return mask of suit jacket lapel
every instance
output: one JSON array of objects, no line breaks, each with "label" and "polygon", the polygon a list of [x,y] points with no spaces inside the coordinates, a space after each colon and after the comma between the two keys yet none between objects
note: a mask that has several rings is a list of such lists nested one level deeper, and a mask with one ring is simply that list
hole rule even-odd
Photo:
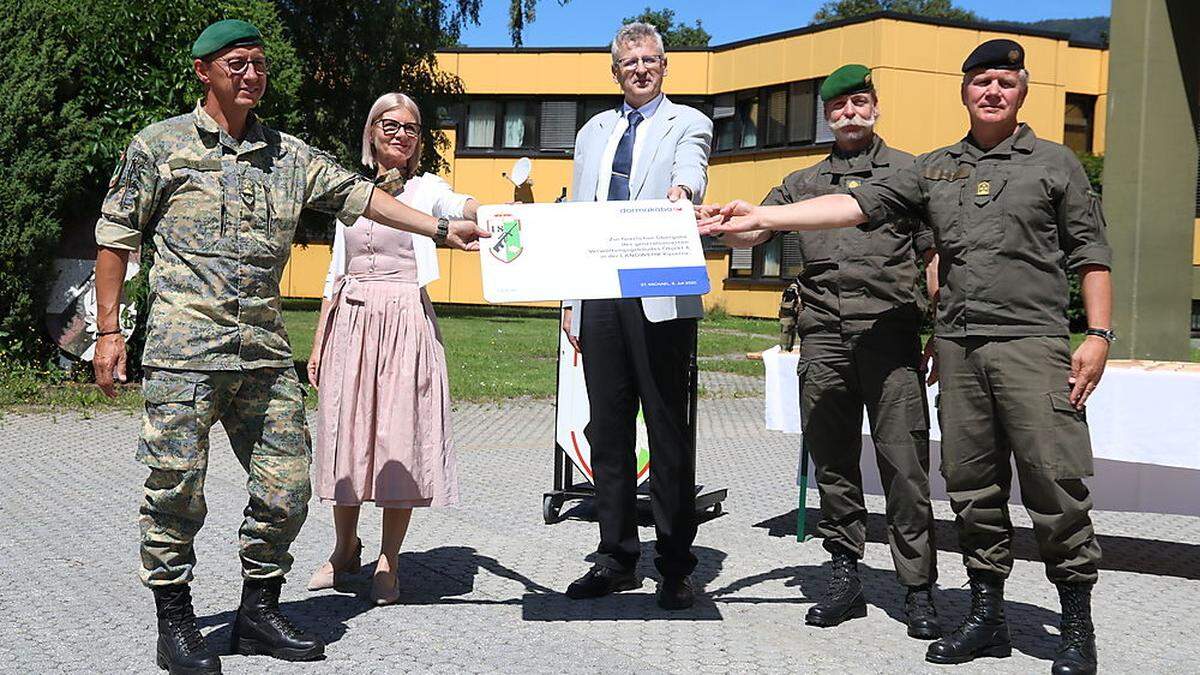
[{"label": "suit jacket lapel", "polygon": [[581,179],[581,186],[576,186],[575,193],[579,199],[583,194],[590,194],[591,198],[581,197],[585,201],[591,201],[597,198],[596,191],[603,152],[618,114],[615,110],[608,110],[600,114],[593,131],[588,138],[582,139],[587,152],[582,169]]},{"label": "suit jacket lapel", "polygon": [[650,127],[647,131],[649,135],[645,138],[638,154],[634,174],[631,178],[630,199],[637,199],[647,178],[650,167],[654,160],[659,147],[673,125],[677,113],[674,104],[664,97],[651,121]]}]

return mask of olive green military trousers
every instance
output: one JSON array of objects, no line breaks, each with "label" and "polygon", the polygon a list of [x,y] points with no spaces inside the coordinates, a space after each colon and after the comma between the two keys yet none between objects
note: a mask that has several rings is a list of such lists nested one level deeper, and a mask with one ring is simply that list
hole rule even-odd
[{"label": "olive green military trousers", "polygon": [[929,426],[925,389],[918,369],[921,349],[916,332],[881,331],[852,335],[817,333],[802,337],[799,371],[803,442],[814,463],[821,504],[821,519],[817,527],[828,551],[839,545],[861,557],[865,548],[867,512],[864,501],[860,463],[862,447],[862,414],[866,407],[886,501],[887,534],[899,582],[909,586],[929,584],[936,580],[936,560],[928,477],[929,467]]},{"label": "olive green military trousers", "polygon": [[211,427],[219,421],[229,437],[233,452],[247,473],[248,502],[240,530],[240,553],[244,577],[263,579],[287,574],[293,561],[288,550],[306,518],[311,491],[309,475],[311,446],[305,419],[303,389],[291,368],[265,368],[242,371],[202,371],[148,370],[143,384],[145,411],[137,458],[150,468],[140,512],[142,580],[147,587],[190,582],[196,560],[192,541],[202,526],[207,512],[204,490]]},{"label": "olive green military trousers", "polygon": [[1005,338],[972,337],[936,339],[940,386],[938,412],[941,430],[941,468],[958,525],[960,545],[967,568],[1005,577],[1011,572],[1013,528],[1008,508],[1014,458],[1022,501],[1032,520],[1034,533],[1049,580],[1056,582],[1095,582],[1101,553],[1089,515],[1092,502],[1083,478],[1093,474],[1093,461],[1085,414],[1074,409],[1068,401],[1070,361],[1069,340],[1065,337],[1027,337]]}]

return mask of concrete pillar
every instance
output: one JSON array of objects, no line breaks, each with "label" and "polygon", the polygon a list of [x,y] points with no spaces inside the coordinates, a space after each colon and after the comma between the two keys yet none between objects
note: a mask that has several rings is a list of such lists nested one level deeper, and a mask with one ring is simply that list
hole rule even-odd
[{"label": "concrete pillar", "polygon": [[1112,357],[1187,361],[1189,356],[1189,322],[1193,283],[1192,258],[1197,177],[1196,97],[1200,92],[1200,52],[1196,32],[1200,24],[1200,3],[1193,0],[1113,0],[1110,49],[1108,126],[1104,170],[1104,207],[1109,225],[1109,238],[1114,250],[1114,323],[1120,339],[1113,346]]}]

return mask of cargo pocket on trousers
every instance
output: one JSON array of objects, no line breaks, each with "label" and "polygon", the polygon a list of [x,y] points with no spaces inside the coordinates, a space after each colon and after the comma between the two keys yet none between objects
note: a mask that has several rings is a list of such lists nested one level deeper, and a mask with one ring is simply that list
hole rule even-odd
[{"label": "cargo pocket on trousers", "polygon": [[196,405],[196,383],[192,382],[154,379],[149,374],[143,384],[143,396],[145,400],[145,409],[142,432],[137,451],[137,460],[155,469],[182,471],[190,469],[201,463],[200,446],[198,439],[198,419]]},{"label": "cargo pocket on trousers", "polygon": [[1077,410],[1070,402],[1068,392],[1054,392],[1048,394],[1053,422],[1048,432],[1052,437],[1045,446],[1054,451],[1054,456],[1042,458],[1041,469],[1050,471],[1055,479],[1072,479],[1092,476],[1094,471],[1093,458],[1085,412]]}]

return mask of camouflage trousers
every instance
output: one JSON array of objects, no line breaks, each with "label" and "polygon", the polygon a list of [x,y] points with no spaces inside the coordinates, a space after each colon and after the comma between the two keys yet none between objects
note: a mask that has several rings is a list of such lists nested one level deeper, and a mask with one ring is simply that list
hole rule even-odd
[{"label": "camouflage trousers", "polygon": [[202,371],[148,370],[143,384],[145,411],[137,458],[150,467],[140,512],[142,580],[148,587],[190,582],[196,560],[192,541],[202,526],[207,512],[204,491],[211,427],[220,420],[236,456],[247,473],[249,498],[239,532],[243,576],[250,578],[280,577],[288,572],[293,560],[288,550],[306,518],[311,491],[309,475],[311,444],[305,420],[302,388],[292,368],[267,368],[243,371]]}]

